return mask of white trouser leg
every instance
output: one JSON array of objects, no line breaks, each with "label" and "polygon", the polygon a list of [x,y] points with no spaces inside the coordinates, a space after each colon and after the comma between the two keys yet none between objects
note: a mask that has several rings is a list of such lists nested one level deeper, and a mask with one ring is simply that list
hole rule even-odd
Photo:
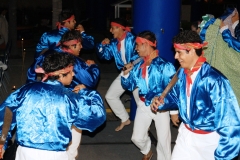
[{"label": "white trouser leg", "polygon": [[82,135],[82,131],[73,126],[71,130],[72,134],[72,140],[69,145],[67,149],[68,159],[69,160],[75,160],[75,159],[78,155],[78,148],[79,150]]},{"label": "white trouser leg", "polygon": [[67,155],[66,151],[52,151],[42,150],[30,148],[19,146],[18,146],[16,154],[15,160],[66,160],[68,159],[68,155]]},{"label": "white trouser leg", "polygon": [[116,116],[120,118],[123,123],[129,119],[129,116],[121,100],[120,101],[120,96],[126,91],[122,88],[121,83],[121,75],[119,74],[117,78],[113,81],[107,92],[105,97],[112,110]]},{"label": "white trouser leg", "polygon": [[150,151],[151,147],[151,142],[150,138],[148,134],[148,130],[151,124],[152,120],[152,119],[149,115],[145,113],[146,112],[139,107],[137,109],[135,118],[134,123],[132,138],[131,139],[133,142],[140,150],[143,154],[147,154]]},{"label": "white trouser leg", "polygon": [[183,123],[179,126],[179,131],[172,155],[172,160],[214,160],[214,152],[218,145],[219,139],[220,138],[219,134],[216,133],[218,132],[214,132],[207,134],[197,134],[190,131],[185,127]]},{"label": "white trouser leg", "polygon": [[157,113],[156,117],[154,117],[154,119],[157,135],[158,142],[157,145],[157,160],[170,160],[171,158],[171,138],[170,123],[170,119],[169,112],[161,112],[163,113],[158,112]]}]

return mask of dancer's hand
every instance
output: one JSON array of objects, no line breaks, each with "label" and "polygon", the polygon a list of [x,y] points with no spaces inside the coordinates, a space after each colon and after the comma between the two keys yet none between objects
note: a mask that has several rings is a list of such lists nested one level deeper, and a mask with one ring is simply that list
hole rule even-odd
[{"label": "dancer's hand", "polygon": [[172,116],[171,114],[171,119],[173,123],[175,126],[179,126],[179,121],[180,123],[179,119],[178,114],[173,114]]},{"label": "dancer's hand", "polygon": [[154,98],[150,106],[152,111],[155,112],[157,112],[159,106],[164,104],[164,100],[161,96],[159,97],[154,97]]},{"label": "dancer's hand", "polygon": [[105,38],[102,42],[102,44],[109,44],[110,42],[111,41],[107,38]]},{"label": "dancer's hand", "polygon": [[89,67],[91,65],[96,63],[94,62],[96,61],[91,60],[87,60],[86,63]]},{"label": "dancer's hand", "polygon": [[80,33],[84,32],[85,31],[83,26],[80,24],[76,27],[75,31],[76,30],[80,31]]},{"label": "dancer's hand", "polygon": [[82,89],[86,88],[86,86],[82,84],[78,84],[80,85],[75,86],[73,90],[71,90],[75,93],[77,93]]},{"label": "dancer's hand", "polygon": [[133,64],[131,63],[127,63],[129,64],[125,64],[124,67],[123,71],[124,75],[126,75],[132,70],[133,66]]},{"label": "dancer's hand", "polygon": [[225,26],[225,23],[221,20],[220,24],[220,28],[221,28]]},{"label": "dancer's hand", "polygon": [[237,22],[235,21],[239,20],[239,14],[237,13],[233,16],[232,17],[232,23]]},{"label": "dancer's hand", "polygon": [[5,150],[3,148],[4,145],[2,144],[0,144],[0,159],[3,159],[3,154],[4,156]]}]

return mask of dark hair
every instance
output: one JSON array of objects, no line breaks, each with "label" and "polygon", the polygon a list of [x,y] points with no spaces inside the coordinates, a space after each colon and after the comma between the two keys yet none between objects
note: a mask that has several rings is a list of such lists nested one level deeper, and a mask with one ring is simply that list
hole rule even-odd
[{"label": "dark hair", "polygon": [[196,31],[199,27],[198,24],[199,26],[199,21],[195,21],[191,23],[192,26],[196,28]]},{"label": "dark hair", "polygon": [[[64,68],[65,68],[71,64],[75,65],[74,64],[74,57],[72,55],[63,53],[59,53],[55,51],[51,51],[54,53],[50,53],[46,55],[43,62],[42,67],[46,73],[48,73],[60,70]],[[59,79],[59,76],[51,76],[47,78],[53,80]]]},{"label": "dark hair", "polygon": [[62,22],[68,19],[73,15],[74,15],[72,11],[68,9],[64,9],[66,10],[62,10],[62,11],[59,15],[58,20],[61,24],[62,25],[66,24],[64,23],[66,22]]},{"label": "dark hair", "polygon": [[80,41],[82,41],[82,37],[80,32],[76,30],[72,30],[65,32],[62,37],[59,43],[60,43],[61,47],[64,48],[68,48],[70,47],[63,44],[63,43],[67,41],[80,39]]},{"label": "dark hair", "polygon": [[[194,31],[189,30],[185,30],[181,32],[173,38],[173,43],[181,43],[179,44],[188,43],[202,43],[202,41],[199,35]],[[202,53],[202,48],[198,49],[195,49],[197,55],[200,56]]]},{"label": "dark hair", "polygon": [[[136,36],[144,38],[152,42],[153,43],[155,43],[156,39],[156,37],[154,33],[150,31],[143,31],[141,32]],[[150,46],[154,49],[156,49],[156,47],[152,46]]]},{"label": "dark hair", "polygon": [[126,20],[121,18],[116,18],[110,21],[113,22],[114,22],[119,24],[125,27],[129,26],[128,25]]}]

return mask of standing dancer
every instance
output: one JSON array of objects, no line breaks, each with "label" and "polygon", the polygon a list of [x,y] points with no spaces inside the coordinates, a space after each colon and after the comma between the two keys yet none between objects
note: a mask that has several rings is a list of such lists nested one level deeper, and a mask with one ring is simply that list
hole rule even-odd
[{"label": "standing dancer", "polygon": [[[98,92],[87,89],[82,89],[78,91],[82,86],[75,86],[76,93],[74,93],[70,90],[63,87],[70,84],[74,75],[73,68],[74,59],[70,54],[56,53],[52,53],[45,57],[42,67],[36,70],[44,73],[44,82],[37,82],[26,84],[11,94],[0,106],[0,122],[1,142],[9,139],[11,130],[17,125],[16,138],[18,145],[16,156],[16,160],[66,160],[68,159],[66,149],[72,137],[71,130],[72,125],[80,129],[93,131],[106,120],[106,114],[102,99]],[[11,118],[5,116],[7,108],[11,110],[13,117]],[[11,127],[8,134],[4,131],[7,123],[11,123]],[[9,121],[5,121],[5,119],[9,119]],[[0,148],[2,149],[2,144]]]},{"label": "standing dancer", "polygon": [[[144,31],[139,33],[136,39],[136,49],[140,57],[143,57],[144,61],[139,63],[134,66],[130,64],[126,65],[128,69],[122,72],[122,86],[127,89],[131,91],[138,86],[140,100],[137,103],[137,108],[133,131],[132,138],[133,143],[137,146],[144,155],[142,160],[150,160],[153,154],[151,148],[151,142],[150,138],[148,134],[148,130],[151,124],[152,120],[154,120],[157,133],[158,144],[157,145],[157,160],[170,160],[171,156],[171,141],[170,122],[169,111],[153,113],[149,105],[151,101],[155,95],[158,91],[162,91],[167,85],[174,74],[175,70],[174,66],[169,62],[167,62],[160,57],[156,48],[156,39],[155,34],[149,31]],[[176,111],[171,111],[174,116],[178,115]]]},{"label": "standing dancer", "polygon": [[[111,26],[110,31],[113,35],[114,39],[110,40],[106,37],[97,47],[98,51],[97,54],[100,59],[110,60],[114,57],[116,65],[118,69],[119,70],[123,70],[122,69],[126,63],[127,64],[136,59],[138,56],[134,49],[135,49],[135,36],[131,33],[129,28],[127,27],[126,22],[125,20],[118,18],[111,21]],[[129,116],[123,104],[120,99],[120,97],[125,91],[126,90],[122,88],[121,83],[121,75],[119,74],[117,78],[113,81],[107,92],[105,97],[108,103],[113,111],[115,115],[121,119],[121,123],[115,130],[115,131],[119,131],[123,129],[123,127],[130,124]],[[136,89],[133,94],[138,94]]]},{"label": "standing dancer", "polygon": [[[203,57],[202,47],[205,45],[202,41],[197,33],[193,31],[184,31],[173,38],[175,53],[176,51],[175,58],[179,61],[182,68],[178,74],[178,81],[170,93],[166,96],[164,100],[157,97],[153,100],[151,106],[153,110],[159,109],[162,110],[169,109],[174,106],[179,109],[179,114],[182,121],[172,155],[172,160],[204,160],[202,159],[211,160],[224,160],[222,159],[230,160],[238,156],[240,148],[240,109],[236,97],[228,80],[223,74],[208,64],[205,57]],[[161,106],[164,102],[166,105]]]}]

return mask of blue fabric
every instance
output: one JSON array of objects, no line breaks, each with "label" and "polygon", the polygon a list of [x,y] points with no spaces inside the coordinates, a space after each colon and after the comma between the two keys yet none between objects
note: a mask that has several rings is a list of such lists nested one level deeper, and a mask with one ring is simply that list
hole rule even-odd
[{"label": "blue fabric", "polygon": [[[101,44],[101,43],[97,45],[97,54],[100,59],[108,60],[115,59],[116,67],[117,65],[118,70],[122,70],[123,66],[124,68],[124,63],[121,58],[121,53],[118,51],[117,46],[118,43],[117,39],[112,39],[110,43],[111,44],[104,44],[106,45]],[[129,63],[134,60],[138,58],[139,57],[136,51],[135,50],[135,37],[132,33],[128,32],[125,38],[125,56],[127,63]]]},{"label": "blue fabric", "polygon": [[[86,87],[91,89],[96,87],[97,84],[99,79],[100,73],[100,71],[97,65],[95,64],[93,64],[89,66],[81,59],[78,57],[74,56],[75,60],[74,68],[73,70],[75,74],[74,78],[69,87],[72,89],[77,85],[80,84],[84,84]],[[30,67],[27,72],[27,83],[36,81],[37,79],[37,75],[35,71],[35,68],[36,70],[37,66],[41,66],[45,56],[52,53],[52,51],[47,51],[42,55],[35,59],[35,61]],[[62,53],[65,54],[69,54],[67,53]]]},{"label": "blue fabric", "polygon": [[61,29],[56,29],[49,32],[45,32],[41,37],[36,47],[35,57],[33,58],[35,58],[39,57],[42,51],[45,50],[54,50],[58,52],[61,52],[60,46],[57,46],[57,45],[61,38],[63,34],[67,32],[68,30],[69,32],[69,29],[64,27],[59,28]]},{"label": "blue fabric", "polygon": [[128,91],[133,91],[134,89],[138,87],[139,91],[139,95],[145,97],[145,102],[146,106],[149,106],[153,98],[161,93],[165,88],[168,84],[175,72],[175,69],[171,62],[167,62],[160,57],[159,56],[155,58],[154,58],[151,63],[147,70],[148,74],[148,83],[149,85],[147,86],[145,79],[142,78],[142,68],[139,67],[143,64],[143,61],[142,61],[135,65],[133,69],[131,70],[128,78],[121,77],[121,83],[123,87],[124,88],[130,90]]},{"label": "blue fabric", "polygon": [[94,38],[92,36],[88,35],[84,32],[81,33],[82,38],[83,42],[82,40],[82,45],[83,49],[93,49],[95,46],[94,42]]},{"label": "blue fabric", "polygon": [[[60,47],[61,46],[57,46],[58,43],[61,39],[64,33],[65,33],[70,30],[69,29],[64,27],[61,27],[58,31],[58,29],[53,30],[49,32],[45,32],[41,37],[36,47],[36,51],[35,55],[34,59],[35,58],[39,57],[42,51],[45,50],[54,50],[58,52],[62,52],[62,51]],[[84,32],[81,33],[82,39],[82,45],[83,49],[93,49],[94,47],[94,39],[92,36],[88,35]]]},{"label": "blue fabric", "polygon": [[78,128],[84,130],[93,131],[106,120],[106,114],[102,99],[98,92],[85,89],[81,90],[78,94],[74,93],[70,90],[65,88],[59,81],[48,81],[46,82],[37,82],[26,84],[11,94],[0,106],[0,127],[2,127],[4,115],[5,107],[9,107],[13,113],[13,117],[11,129],[17,125],[16,139],[19,145],[26,147],[45,150],[56,151],[65,151],[71,139],[71,128],[72,124]]},{"label": "blue fabric", "polygon": [[203,40],[201,41],[205,41],[205,38],[206,32],[209,26],[213,24],[214,23],[216,19],[212,18],[211,19],[207,21],[205,25],[202,26],[200,33],[200,38]]},{"label": "blue fabric", "polygon": [[227,29],[223,31],[222,34],[223,39],[228,45],[228,46],[232,48],[238,52],[240,52],[240,41],[232,36],[230,31],[231,30]]},{"label": "blue fabric", "polygon": [[[174,110],[176,106],[179,106],[179,113],[181,118],[184,123],[189,125],[193,129],[198,129],[211,132],[216,131],[220,136],[219,144],[215,151],[214,155],[216,160],[228,159],[232,159],[239,154],[240,146],[240,112],[238,103],[228,80],[228,79],[217,70],[209,65],[208,63],[204,63],[201,68],[196,78],[192,87],[191,95],[190,100],[190,114],[188,118],[187,113],[187,108],[186,85],[186,76],[184,73],[183,69],[181,69],[178,75],[179,80],[167,97],[165,99],[165,103],[176,103],[171,105],[170,105]],[[168,105],[158,107],[161,110],[171,109]],[[173,99],[179,101],[172,102],[171,98],[174,97]]]}]

